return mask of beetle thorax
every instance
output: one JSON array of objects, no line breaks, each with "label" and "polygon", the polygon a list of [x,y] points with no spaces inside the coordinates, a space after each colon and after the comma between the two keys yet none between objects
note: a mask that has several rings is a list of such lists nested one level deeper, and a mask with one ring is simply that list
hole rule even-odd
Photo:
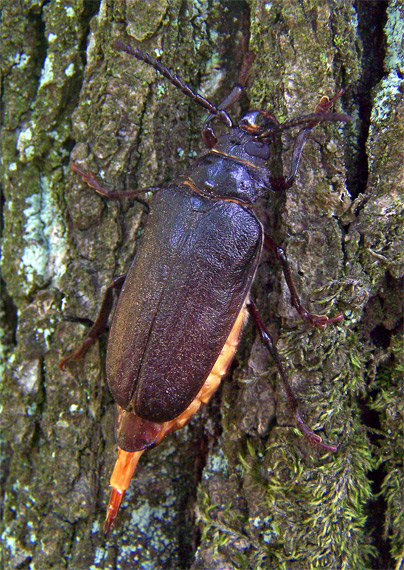
[{"label": "beetle thorax", "polygon": [[267,166],[267,162],[270,152],[269,143],[258,140],[256,136],[239,127],[234,127],[228,132],[219,136],[217,144],[193,163],[192,167],[187,173],[186,178],[200,193],[206,196],[224,199],[234,199],[249,204],[253,203],[271,191],[270,176]]}]

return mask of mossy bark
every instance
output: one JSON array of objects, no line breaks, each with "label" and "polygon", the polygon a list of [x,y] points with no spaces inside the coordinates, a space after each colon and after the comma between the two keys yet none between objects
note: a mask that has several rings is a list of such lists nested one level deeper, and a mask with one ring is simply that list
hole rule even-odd
[{"label": "mossy bark", "polygon": [[[330,3],[325,0],[227,1],[40,2],[1,3],[1,190],[4,197],[1,294],[2,328],[2,531],[1,568],[110,569],[345,568],[404,568],[402,327],[403,241],[403,10],[399,1]],[[324,454],[310,447],[295,429],[274,366],[251,325],[247,327],[232,373],[213,402],[186,427],[143,456],[113,532],[106,541],[101,531],[108,495],[108,480],[115,454],[113,429],[115,408],[105,383],[105,339],[62,373],[56,363],[80,342],[97,313],[106,285],[128,268],[148,213],[140,202],[106,202],[86,187],[69,168],[70,157],[103,177],[113,188],[144,188],[174,181],[202,149],[199,133],[205,113],[146,66],[115,50],[112,40],[120,38],[156,55],[215,103],[222,99],[236,79],[241,60],[241,40],[249,26],[255,57],[247,99],[230,112],[235,116],[244,107],[270,109],[280,120],[312,111],[321,96],[334,94],[342,84],[348,88],[338,106],[355,118],[348,126],[332,123],[317,128],[306,146],[297,181],[274,212],[261,211],[267,230],[286,249],[301,297],[314,312],[346,313],[342,322],[323,331],[311,329],[295,316],[279,266],[265,258],[252,292],[282,354],[293,386],[301,399],[305,420],[331,442],[340,442],[337,454]],[[292,134],[285,136],[284,170],[289,165]]]}]

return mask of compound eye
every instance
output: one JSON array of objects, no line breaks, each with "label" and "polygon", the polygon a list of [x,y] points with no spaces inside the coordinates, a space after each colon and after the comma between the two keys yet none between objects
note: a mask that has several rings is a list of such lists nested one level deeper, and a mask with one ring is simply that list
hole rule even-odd
[{"label": "compound eye", "polygon": [[263,159],[264,160],[268,160],[270,153],[270,149],[268,145],[263,142],[259,141],[248,141],[244,146],[245,151],[248,155]]}]

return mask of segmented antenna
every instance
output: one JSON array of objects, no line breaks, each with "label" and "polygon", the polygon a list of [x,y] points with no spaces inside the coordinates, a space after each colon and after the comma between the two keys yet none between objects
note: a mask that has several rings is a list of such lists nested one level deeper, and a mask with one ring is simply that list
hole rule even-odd
[{"label": "segmented antenna", "polygon": [[115,47],[135,57],[139,60],[144,62],[151,66],[185,94],[220,120],[229,127],[233,127],[233,122],[228,114],[224,110],[217,107],[201,95],[197,93],[175,73],[174,74],[157,59],[153,59],[148,53],[144,53],[137,48],[134,48],[130,45],[126,45],[116,39],[114,42]]}]

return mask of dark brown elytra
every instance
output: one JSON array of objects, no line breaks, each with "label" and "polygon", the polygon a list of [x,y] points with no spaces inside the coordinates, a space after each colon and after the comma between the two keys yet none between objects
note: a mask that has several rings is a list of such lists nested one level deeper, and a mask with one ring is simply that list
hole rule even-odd
[{"label": "dark brown elytra", "polygon": [[[237,83],[226,98],[216,107],[156,60],[134,47],[115,41],[116,47],[153,67],[186,95],[210,112],[201,133],[208,150],[194,161],[184,176],[170,186],[155,193],[145,233],[128,274],[114,280],[106,292],[99,315],[81,346],[59,363],[62,370],[70,360],[79,358],[105,329],[113,303],[113,290],[121,291],[110,329],[107,353],[107,375],[110,388],[118,407],[117,433],[118,457],[111,479],[112,492],[104,527],[106,532],[110,530],[139,458],[145,449],[155,446],[169,433],[184,426],[203,403],[207,402],[226,373],[236,350],[247,315],[251,316],[278,369],[295,423],[310,443],[327,451],[336,452],[337,446],[326,443],[305,424],[279,354],[250,295],[251,286],[264,248],[268,249],[280,263],[291,295],[291,303],[301,317],[314,326],[322,328],[343,318],[342,313],[332,317],[312,314],[302,306],[293,281],[285,253],[264,230],[254,211],[254,203],[261,198],[267,198],[269,208],[276,191],[284,191],[291,187],[296,176],[303,148],[309,133],[318,123],[326,121],[349,121],[349,116],[328,111],[342,93],[342,89],[331,99],[323,97],[313,113],[280,124],[271,114],[261,110],[248,111],[236,125],[226,111],[239,100],[246,85],[253,58],[245,39],[243,46],[243,62]],[[299,126],[292,155],[290,174],[286,177],[272,176],[267,166],[280,132]],[[72,162],[72,168],[98,193],[109,199],[137,196],[139,192],[113,192],[100,183],[95,176]],[[212,126],[213,119],[220,120],[228,129],[217,137]]]}]

